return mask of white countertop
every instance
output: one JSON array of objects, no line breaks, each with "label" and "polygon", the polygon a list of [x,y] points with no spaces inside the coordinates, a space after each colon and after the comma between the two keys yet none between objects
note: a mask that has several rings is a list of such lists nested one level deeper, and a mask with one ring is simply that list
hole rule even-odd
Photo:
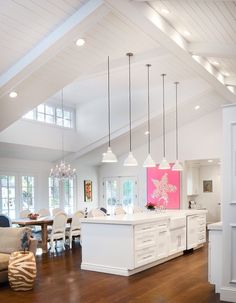
[{"label": "white countertop", "polygon": [[150,211],[145,212],[141,213],[131,214],[108,216],[100,217],[82,218],[81,221],[82,223],[115,224],[119,224],[132,225],[159,221],[167,219],[174,219],[174,217],[184,217],[192,215],[200,214],[204,214],[208,212],[205,210],[197,210],[191,209],[189,210],[167,210],[162,212]]},{"label": "white countertop", "polygon": [[222,221],[210,224],[207,225],[208,230],[220,230],[221,232],[222,228],[222,222],[220,222]]}]

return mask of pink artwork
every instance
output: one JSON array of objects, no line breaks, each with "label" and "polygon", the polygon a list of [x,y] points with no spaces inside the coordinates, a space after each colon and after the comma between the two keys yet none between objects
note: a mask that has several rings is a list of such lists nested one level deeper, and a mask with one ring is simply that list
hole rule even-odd
[{"label": "pink artwork", "polygon": [[153,204],[157,206],[163,205],[168,209],[180,209],[180,172],[176,171],[172,171],[171,169],[167,170],[159,170],[157,166],[153,168],[147,168],[147,203]]}]

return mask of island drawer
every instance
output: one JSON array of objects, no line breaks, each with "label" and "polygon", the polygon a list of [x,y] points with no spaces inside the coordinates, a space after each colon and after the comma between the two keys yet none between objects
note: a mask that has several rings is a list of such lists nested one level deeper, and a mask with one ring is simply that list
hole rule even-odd
[{"label": "island drawer", "polygon": [[147,248],[141,249],[135,252],[135,267],[138,267],[147,264],[156,260],[156,248],[154,247],[149,247]]},{"label": "island drawer", "polygon": [[144,224],[136,225],[135,228],[135,235],[136,233],[140,233],[144,232],[145,233],[154,231],[153,232],[156,230],[156,224],[151,223],[149,224]]},{"label": "island drawer", "polygon": [[154,246],[156,243],[156,231],[152,231],[150,232],[137,232],[135,235],[135,250],[138,250],[147,247]]}]

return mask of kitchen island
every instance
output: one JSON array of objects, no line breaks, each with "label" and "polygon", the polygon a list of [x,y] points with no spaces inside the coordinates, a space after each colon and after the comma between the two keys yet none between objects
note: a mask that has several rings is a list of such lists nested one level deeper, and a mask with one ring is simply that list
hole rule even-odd
[{"label": "kitchen island", "polygon": [[82,258],[81,269],[128,276],[136,273],[169,260],[183,254],[183,250],[201,247],[206,240],[206,210],[169,210],[162,212],[149,211],[143,213],[101,217],[85,218],[81,220]]}]

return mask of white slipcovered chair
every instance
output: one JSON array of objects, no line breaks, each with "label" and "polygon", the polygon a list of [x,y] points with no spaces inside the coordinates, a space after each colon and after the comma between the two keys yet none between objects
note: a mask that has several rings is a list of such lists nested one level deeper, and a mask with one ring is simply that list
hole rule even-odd
[{"label": "white slipcovered chair", "polygon": [[67,220],[67,216],[65,213],[61,212],[60,212],[56,214],[53,221],[52,230],[49,236],[50,246],[52,252],[56,251],[55,250],[55,248],[54,241],[61,240],[62,240],[63,246],[64,248],[65,246],[65,232]]},{"label": "white slipcovered chair", "polygon": [[50,216],[50,211],[47,209],[43,209],[45,208],[38,210],[38,212],[36,213],[38,213],[40,217],[46,217]]},{"label": "white slipcovered chair", "polygon": [[122,215],[126,214],[125,210],[121,207],[116,207],[114,211],[114,215]]},{"label": "white slipcovered chair", "polygon": [[21,212],[20,210],[19,217],[22,219],[28,218],[28,215],[31,213],[30,210],[22,210]]},{"label": "white slipcovered chair", "polygon": [[60,208],[54,208],[52,211],[52,216],[56,216],[55,215],[62,212],[63,213],[65,212]]},{"label": "white slipcovered chair", "polygon": [[88,213],[88,217],[99,217],[106,216],[106,215],[102,210],[98,209],[93,209]]},{"label": "white slipcovered chair", "polygon": [[71,249],[72,247],[72,241],[73,237],[77,237],[80,236],[81,230],[81,224],[80,219],[83,218],[84,218],[84,213],[82,211],[78,211],[73,214],[71,223],[69,228],[67,229],[66,230],[66,237],[70,238],[69,239],[69,245]]}]

